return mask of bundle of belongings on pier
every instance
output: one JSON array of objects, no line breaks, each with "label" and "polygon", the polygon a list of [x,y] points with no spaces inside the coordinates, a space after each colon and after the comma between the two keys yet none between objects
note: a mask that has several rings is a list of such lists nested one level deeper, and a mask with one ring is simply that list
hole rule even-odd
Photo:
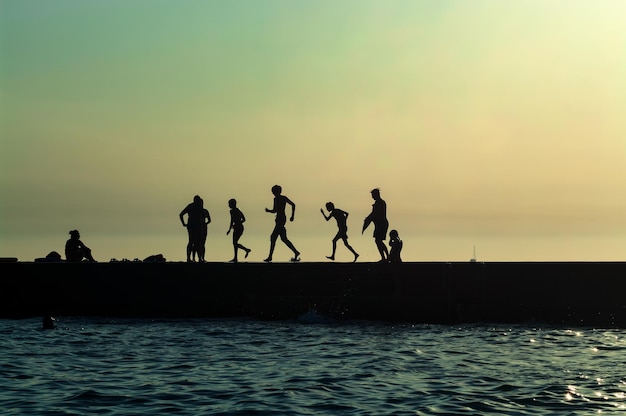
[{"label": "bundle of belongings on pier", "polygon": [[135,259],[131,261],[131,260],[125,258],[120,260],[113,258],[112,257],[111,262],[125,262],[123,263],[130,262],[136,263],[140,262],[155,263],[165,262],[166,260],[162,254],[154,254],[156,255],[151,255],[142,260],[138,259],[140,258],[135,258]]},{"label": "bundle of belongings on pier", "polygon": [[165,262],[166,260],[162,254],[156,254],[147,257],[142,261],[145,262],[154,262],[158,263],[161,262]]},{"label": "bundle of belongings on pier", "polygon": [[40,258],[37,258],[33,261],[38,262],[59,262],[63,261],[60,254],[56,251],[52,251],[44,257]]}]

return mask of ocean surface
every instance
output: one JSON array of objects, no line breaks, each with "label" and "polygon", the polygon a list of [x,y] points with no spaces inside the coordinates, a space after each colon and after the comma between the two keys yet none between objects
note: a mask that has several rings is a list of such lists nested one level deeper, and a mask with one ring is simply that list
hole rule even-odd
[{"label": "ocean surface", "polygon": [[609,414],[626,411],[626,330],[582,328],[485,325],[473,326],[396,325],[367,322],[330,322],[312,314],[297,321],[213,320],[143,320],[92,318],[59,318],[53,330],[43,330],[40,319],[0,320],[0,414],[5,415],[392,415],[574,415]]}]

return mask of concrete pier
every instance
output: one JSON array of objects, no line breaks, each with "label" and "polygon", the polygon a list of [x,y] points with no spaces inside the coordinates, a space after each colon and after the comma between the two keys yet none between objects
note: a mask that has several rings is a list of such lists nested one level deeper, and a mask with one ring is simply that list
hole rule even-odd
[{"label": "concrete pier", "polygon": [[120,262],[116,263],[46,263],[0,262],[0,318],[17,318],[51,316],[115,316],[152,318],[249,317],[259,319],[293,319],[312,311],[333,319],[446,324],[465,323],[531,323],[581,326],[626,327],[626,262],[422,262],[393,265],[373,263],[206,263],[202,264],[169,262],[163,263]]}]

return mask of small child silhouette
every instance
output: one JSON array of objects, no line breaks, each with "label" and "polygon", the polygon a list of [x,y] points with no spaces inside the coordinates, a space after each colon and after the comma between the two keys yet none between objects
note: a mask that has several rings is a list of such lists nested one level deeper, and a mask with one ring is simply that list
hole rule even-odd
[{"label": "small child silhouette", "polygon": [[389,244],[391,248],[389,256],[389,263],[402,263],[401,255],[401,251],[403,247],[403,243],[399,236],[398,231],[394,229],[394,230],[390,231],[389,236],[390,239]]},{"label": "small child silhouette", "polygon": [[247,258],[251,250],[238,242],[244,231],[244,227],[243,224],[246,220],[244,214],[237,207],[237,202],[235,199],[231,199],[227,202],[230,208],[230,213],[231,219],[229,228],[226,234],[229,235],[231,230],[233,230],[233,242],[234,256],[231,262],[238,263],[238,249],[241,249],[245,251],[245,258]]},{"label": "small child silhouette", "polygon": [[354,254],[354,263],[360,255],[348,244],[347,227],[347,223],[348,213],[340,209],[336,208],[332,202],[326,203],[326,208],[329,212],[328,216],[324,213],[323,209],[319,209],[327,222],[332,218],[336,218],[338,229],[338,231],[332,241],[332,252],[331,256],[327,256],[327,258],[334,261],[335,260],[335,256],[337,241],[341,239],[346,247]]}]

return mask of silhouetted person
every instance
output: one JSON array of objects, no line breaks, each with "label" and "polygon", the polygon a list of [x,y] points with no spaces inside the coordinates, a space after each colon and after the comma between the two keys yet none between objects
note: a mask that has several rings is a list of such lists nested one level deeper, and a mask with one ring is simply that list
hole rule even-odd
[{"label": "silhouetted person", "polygon": [[402,263],[401,254],[403,243],[399,237],[398,230],[392,230],[389,234],[390,241],[389,242],[390,247],[389,260],[390,263]]},{"label": "silhouetted person", "polygon": [[363,233],[370,223],[374,222],[374,231],[373,236],[380,255],[381,255],[381,262],[386,262],[389,255],[388,250],[384,242],[387,233],[388,225],[388,221],[386,217],[386,203],[380,196],[380,190],[378,188],[371,190],[371,195],[375,202],[372,206],[372,212],[365,218],[362,231]]},{"label": "silhouetted person", "polygon": [[200,239],[198,244],[194,244],[195,251],[197,252],[199,261],[205,263],[205,247],[208,231],[208,225],[211,221],[210,215],[208,210],[204,208],[204,203],[202,198],[200,198],[200,205],[202,209],[202,225]]},{"label": "silhouetted person", "polygon": [[[188,235],[188,241],[186,253],[188,262],[193,262],[197,252],[199,261],[205,262],[205,247],[208,225],[211,221],[208,210],[204,209],[202,198],[196,195],[192,203],[189,204],[180,212],[179,217],[183,226],[187,227]],[[183,222],[185,213],[188,217],[187,223]]]},{"label": "silhouetted person", "polygon": [[79,262],[85,259],[92,262],[95,262],[94,258],[93,258],[91,253],[91,249],[86,246],[80,239],[80,235],[78,230],[73,230],[69,232],[71,238],[66,242],[65,249],[66,260],[69,262]]},{"label": "silhouetted person", "polygon": [[247,258],[251,250],[239,243],[239,240],[242,235],[244,231],[243,223],[245,222],[245,216],[241,211],[236,205],[237,203],[235,199],[231,199],[227,202],[230,208],[230,213],[231,219],[229,228],[226,234],[228,235],[232,229],[233,233],[233,241],[234,257],[230,262],[238,262],[238,249],[241,249],[245,251],[245,258]]},{"label": "silhouetted person", "polygon": [[286,214],[285,212],[287,204],[291,205],[292,211],[290,221],[294,221],[295,209],[295,204],[287,197],[281,194],[282,190],[281,186],[275,185],[270,189],[274,195],[273,209],[264,208],[267,213],[276,213],[275,227],[270,237],[270,249],[268,257],[263,261],[267,262],[271,262],[277,238],[280,236],[281,240],[293,251],[294,256],[290,261],[300,261],[299,257],[300,253],[288,239],[285,226],[286,222]]},{"label": "silhouetted person", "polygon": [[354,254],[354,263],[360,255],[348,244],[347,227],[347,223],[348,213],[340,209],[336,208],[332,202],[326,203],[326,209],[330,212],[327,217],[322,208],[320,210],[327,222],[332,218],[336,218],[338,229],[338,231],[332,241],[332,252],[331,256],[327,256],[327,259],[334,260],[337,242],[339,239],[343,240],[345,246]]}]

